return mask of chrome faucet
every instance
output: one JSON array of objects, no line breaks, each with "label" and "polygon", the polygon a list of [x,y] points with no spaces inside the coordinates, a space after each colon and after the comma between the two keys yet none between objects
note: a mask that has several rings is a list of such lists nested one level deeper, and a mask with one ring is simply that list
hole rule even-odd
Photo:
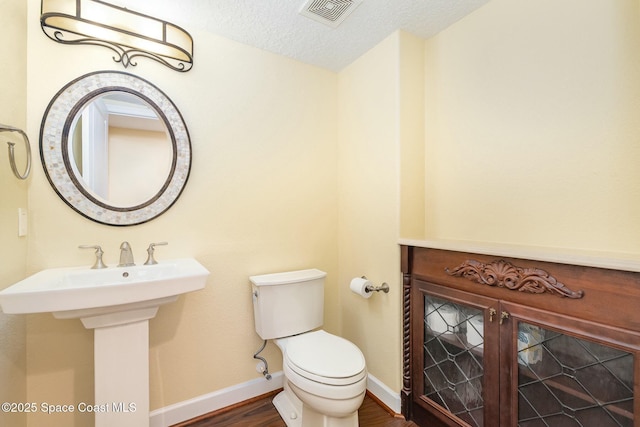
[{"label": "chrome faucet", "polygon": [[119,267],[131,266],[135,265],[132,251],[129,243],[125,241],[120,246],[120,260],[118,266]]}]

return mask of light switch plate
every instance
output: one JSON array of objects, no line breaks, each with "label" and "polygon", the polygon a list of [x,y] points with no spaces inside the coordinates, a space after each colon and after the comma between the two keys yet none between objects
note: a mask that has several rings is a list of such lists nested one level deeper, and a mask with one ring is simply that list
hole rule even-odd
[{"label": "light switch plate", "polygon": [[18,235],[19,237],[23,237],[27,235],[28,227],[28,219],[27,210],[24,208],[18,208]]}]

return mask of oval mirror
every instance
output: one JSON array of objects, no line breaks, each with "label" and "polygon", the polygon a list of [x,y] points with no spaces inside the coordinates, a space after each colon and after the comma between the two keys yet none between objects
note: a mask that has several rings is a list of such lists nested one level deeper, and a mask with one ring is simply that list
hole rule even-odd
[{"label": "oval mirror", "polygon": [[189,176],[191,160],[191,149],[188,131],[180,113],[168,97],[154,85],[136,76],[121,72],[96,72],[81,77],[69,83],[56,94],[45,111],[40,134],[40,154],[48,180],[59,196],[71,207],[84,216],[97,222],[112,225],[135,225],[151,220],[166,211],[179,197]]}]

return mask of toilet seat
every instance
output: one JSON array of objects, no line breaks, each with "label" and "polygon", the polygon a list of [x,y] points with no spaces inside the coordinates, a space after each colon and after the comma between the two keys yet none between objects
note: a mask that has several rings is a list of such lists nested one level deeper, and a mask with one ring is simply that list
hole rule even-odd
[{"label": "toilet seat", "polygon": [[283,362],[296,374],[308,380],[328,385],[343,386],[357,383],[366,377],[365,360],[363,354],[357,346],[346,339],[330,334],[323,330],[319,330],[288,338]]}]

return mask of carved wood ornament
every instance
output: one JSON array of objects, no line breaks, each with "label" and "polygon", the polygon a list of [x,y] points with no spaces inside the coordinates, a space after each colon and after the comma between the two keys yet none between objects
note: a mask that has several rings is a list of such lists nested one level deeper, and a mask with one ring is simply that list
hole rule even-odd
[{"label": "carved wood ornament", "polygon": [[445,268],[446,273],[452,276],[461,277],[480,284],[499,287],[503,287],[508,289],[537,294],[548,292],[559,296],[577,299],[583,297],[584,293],[582,290],[574,291],[558,281],[546,271],[538,268],[524,268],[515,266],[512,264],[503,260],[495,261],[487,264],[474,260],[468,260],[452,270]]}]

